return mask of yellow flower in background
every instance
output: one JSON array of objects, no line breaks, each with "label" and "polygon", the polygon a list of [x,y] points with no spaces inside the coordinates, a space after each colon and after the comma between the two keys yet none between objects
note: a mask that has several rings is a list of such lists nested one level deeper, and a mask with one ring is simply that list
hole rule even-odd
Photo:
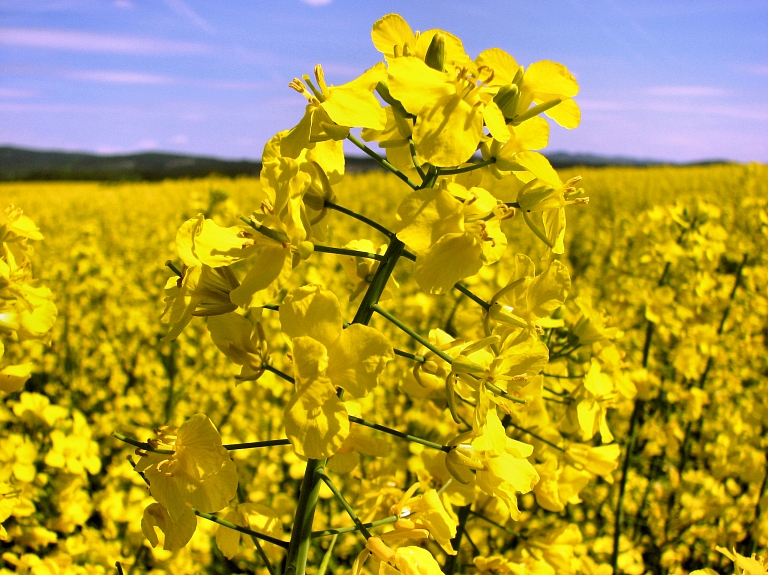
[{"label": "yellow flower in background", "polygon": [[576,406],[576,413],[583,440],[590,440],[599,430],[603,443],[610,443],[614,439],[607,422],[607,409],[613,406],[616,394],[615,386],[612,379],[608,374],[602,373],[599,362],[592,358],[589,370],[584,380],[584,387],[585,393]]},{"label": "yellow flower in background", "polygon": [[189,506],[204,512],[215,512],[224,508],[235,495],[238,483],[237,470],[222,442],[219,433],[208,417],[203,414],[196,414],[177,428],[164,427],[157,430],[158,439],[150,441],[156,448],[173,450],[173,455],[150,452],[142,457],[136,467],[136,471],[143,472],[149,483],[151,495],[167,510],[172,521],[178,521],[182,514],[189,513]]}]

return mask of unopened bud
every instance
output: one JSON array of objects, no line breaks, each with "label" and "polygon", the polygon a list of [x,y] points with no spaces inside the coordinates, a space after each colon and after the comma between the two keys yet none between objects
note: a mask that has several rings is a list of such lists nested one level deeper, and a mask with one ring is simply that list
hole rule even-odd
[{"label": "unopened bud", "polygon": [[433,37],[427,50],[425,58],[425,62],[429,67],[441,72],[444,71],[445,55],[445,36],[441,33],[436,33]]},{"label": "unopened bud", "polygon": [[510,84],[501,87],[494,98],[494,102],[497,104],[506,118],[513,118],[515,114],[516,109],[519,98],[519,87],[515,84]]},{"label": "unopened bud", "polygon": [[303,241],[298,245],[297,250],[302,260],[307,260],[314,251],[314,244],[309,241]]}]

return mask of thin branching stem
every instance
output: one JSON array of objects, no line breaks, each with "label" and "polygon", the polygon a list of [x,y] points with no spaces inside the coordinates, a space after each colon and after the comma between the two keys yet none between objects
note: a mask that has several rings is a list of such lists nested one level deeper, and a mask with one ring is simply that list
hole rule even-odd
[{"label": "thin branching stem", "polygon": [[408,185],[413,189],[418,189],[419,186],[414,182],[405,174],[358,139],[351,132],[346,138],[362,151],[383,167],[392,173]]},{"label": "thin branching stem", "polygon": [[357,527],[357,528],[366,539],[369,539],[372,535],[361,521],[352,508],[327,474],[324,469],[319,469],[314,473],[318,477],[325,483],[332,492],[336,498],[341,504],[345,510]]}]

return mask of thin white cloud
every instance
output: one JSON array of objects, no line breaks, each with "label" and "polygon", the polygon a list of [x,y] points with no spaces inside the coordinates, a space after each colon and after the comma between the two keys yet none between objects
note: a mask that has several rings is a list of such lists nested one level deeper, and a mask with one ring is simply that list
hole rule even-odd
[{"label": "thin white cloud", "polygon": [[637,112],[650,112],[679,114],[710,117],[717,116],[749,120],[768,121],[768,108],[754,106],[720,105],[702,105],[685,102],[636,102],[601,100],[585,100],[578,103],[585,110],[597,112],[614,112],[618,113]]},{"label": "thin white cloud", "polygon": [[136,54],[160,54],[189,55],[209,52],[211,48],[204,44],[200,43],[105,34],[68,30],[21,28],[0,28],[0,45],[70,51],[85,52]]},{"label": "thin white cloud", "polygon": [[178,79],[167,76],[137,72],[123,71],[97,70],[72,70],[60,72],[60,75],[66,78],[104,83],[119,84],[133,84],[146,85],[173,84],[180,83]]},{"label": "thin white cloud", "polygon": [[328,5],[333,1],[331,0],[301,0],[302,3],[312,6],[324,6]]},{"label": "thin white cloud", "polygon": [[750,73],[757,75],[761,75],[768,76],[768,65],[761,66],[757,65],[750,66],[745,66],[745,69]]},{"label": "thin white cloud", "polygon": [[136,6],[129,0],[114,0],[113,4],[116,8],[125,9],[132,9]]},{"label": "thin white cloud", "polygon": [[36,95],[36,92],[28,90],[21,90],[17,89],[7,88],[0,87],[0,98],[15,99],[25,98],[30,97]]},{"label": "thin white cloud", "polygon": [[644,91],[646,94],[656,96],[683,97],[716,97],[729,95],[729,91],[721,88],[702,86],[658,86],[648,88]]},{"label": "thin white cloud", "polygon": [[183,0],[164,0],[164,2],[171,10],[197,27],[210,34],[214,34],[214,30],[207,21],[198,14]]}]

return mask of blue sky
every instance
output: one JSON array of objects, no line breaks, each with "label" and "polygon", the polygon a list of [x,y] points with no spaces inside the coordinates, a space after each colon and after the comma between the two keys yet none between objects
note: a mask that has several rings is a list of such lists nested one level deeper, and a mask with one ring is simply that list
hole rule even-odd
[{"label": "blue sky", "polygon": [[416,29],[442,28],[459,36],[472,56],[489,47],[505,48],[524,66],[543,58],[562,62],[575,74],[581,86],[582,125],[573,132],[554,126],[548,150],[620,155],[678,161],[712,158],[768,162],[768,3],[764,0],[643,0],[491,1],[225,0],[0,0],[0,144],[106,153],[161,150],[236,158],[259,158],[264,143],[274,132],[294,126],[302,115],[305,100],[286,86],[290,80],[323,63],[329,83],[344,84],[380,59],[370,40],[371,23],[388,12],[399,12]]}]

